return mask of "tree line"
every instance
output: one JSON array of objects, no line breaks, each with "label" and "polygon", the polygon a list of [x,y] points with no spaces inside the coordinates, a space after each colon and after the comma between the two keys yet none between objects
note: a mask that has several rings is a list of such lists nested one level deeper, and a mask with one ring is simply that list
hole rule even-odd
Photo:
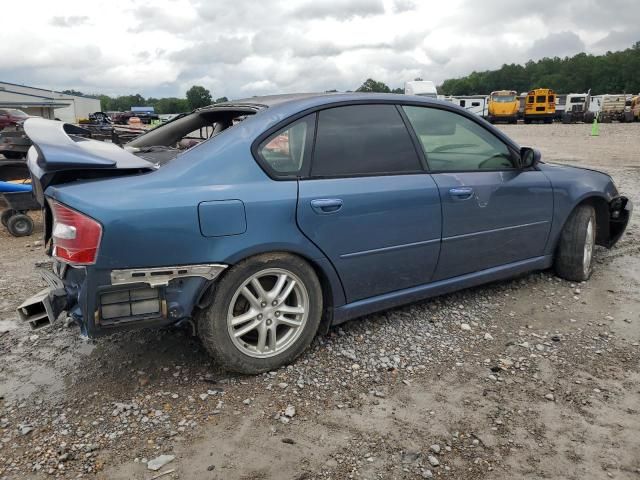
[{"label": "tree line", "polygon": [[499,69],[490,71],[474,72],[464,77],[446,80],[438,88],[438,93],[446,95],[486,95],[496,90],[515,90],[519,93],[528,91],[535,88],[549,88],[561,93],[579,93],[586,92],[590,89],[594,95],[610,93],[639,93],[640,88],[640,40],[630,48],[615,52],[608,52],[603,55],[593,55],[581,53],[571,57],[559,58],[546,58],[536,61],[529,61],[524,65],[514,64],[504,65]]},{"label": "tree line", "polygon": [[61,93],[84,96],[99,99],[102,111],[128,111],[134,106],[153,106],[155,113],[162,114],[166,114],[187,112],[215,103],[219,103],[228,101],[227,97],[221,97],[214,100],[209,90],[201,86],[193,85],[186,93],[185,98],[171,97],[160,98],[150,97],[146,98],[139,94],[118,96],[114,97],[102,94],[97,94],[85,95],[81,92],[74,90],[65,90]]}]

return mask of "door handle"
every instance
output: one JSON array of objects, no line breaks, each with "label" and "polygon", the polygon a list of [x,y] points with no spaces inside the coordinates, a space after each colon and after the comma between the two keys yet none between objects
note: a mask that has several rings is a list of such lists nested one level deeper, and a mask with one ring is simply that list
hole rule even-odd
[{"label": "door handle", "polygon": [[456,187],[449,190],[450,195],[455,199],[460,200],[466,200],[472,197],[474,192],[473,188],[469,187]]},{"label": "door handle", "polygon": [[343,203],[342,199],[331,198],[333,199],[316,199],[311,201],[311,206],[317,214],[329,214],[334,213],[338,211],[342,208]]}]

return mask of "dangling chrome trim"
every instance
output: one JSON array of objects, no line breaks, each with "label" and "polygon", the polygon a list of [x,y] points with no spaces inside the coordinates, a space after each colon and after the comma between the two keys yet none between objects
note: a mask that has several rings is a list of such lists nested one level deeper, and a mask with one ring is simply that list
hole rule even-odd
[{"label": "dangling chrome trim", "polygon": [[111,273],[111,281],[112,285],[118,285],[140,283],[146,283],[152,287],[167,286],[170,281],[178,278],[198,276],[210,280],[215,279],[228,266],[221,264],[202,264],[198,265],[192,265],[161,267],[129,269],[113,270]]}]

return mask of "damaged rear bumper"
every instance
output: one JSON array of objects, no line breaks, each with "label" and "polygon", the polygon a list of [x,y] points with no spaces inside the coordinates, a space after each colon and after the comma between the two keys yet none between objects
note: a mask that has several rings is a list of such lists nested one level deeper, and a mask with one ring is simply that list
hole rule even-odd
[{"label": "damaged rear bumper", "polygon": [[93,338],[116,330],[169,325],[191,317],[195,308],[203,306],[215,279],[227,266],[222,264],[209,264],[111,270],[107,271],[84,267],[75,267],[56,261],[50,270],[40,270],[49,287],[30,298],[18,307],[18,315],[34,329],[53,323],[64,310],[80,325],[83,334]]}]

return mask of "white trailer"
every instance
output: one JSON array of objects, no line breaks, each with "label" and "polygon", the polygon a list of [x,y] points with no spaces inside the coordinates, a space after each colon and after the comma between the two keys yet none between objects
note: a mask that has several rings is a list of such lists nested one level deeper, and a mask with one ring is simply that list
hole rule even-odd
[{"label": "white trailer", "polygon": [[488,116],[488,110],[489,96],[483,95],[474,95],[470,96],[447,96],[443,98],[445,100],[455,104],[483,118]]},{"label": "white trailer", "polygon": [[606,123],[616,120],[620,122],[629,122],[633,121],[633,114],[631,111],[631,96],[626,94],[606,94],[601,96],[600,111],[598,118],[601,122]]},{"label": "white trailer", "polygon": [[409,81],[405,82],[404,93],[408,95],[413,95],[429,97],[433,98],[437,98],[437,90],[435,85],[433,81],[415,80],[417,81]]}]

